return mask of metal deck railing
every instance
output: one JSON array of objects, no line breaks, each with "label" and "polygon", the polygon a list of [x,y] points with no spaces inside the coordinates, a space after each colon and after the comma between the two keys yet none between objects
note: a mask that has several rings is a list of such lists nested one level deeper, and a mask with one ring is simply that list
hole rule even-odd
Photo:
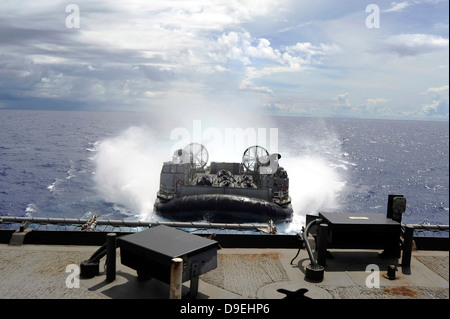
[{"label": "metal deck railing", "polygon": [[179,222],[157,221],[146,221],[97,219],[98,215],[94,215],[91,219],[65,218],[31,217],[0,216],[0,225],[11,224],[19,224],[36,225],[43,227],[42,225],[51,225],[56,226],[56,230],[67,229],[85,231],[92,231],[99,230],[100,226],[105,226],[104,230],[110,231],[115,229],[126,228],[128,232],[131,229],[149,228],[159,225],[164,225],[177,228],[181,228],[201,230],[208,229],[224,230],[247,231],[253,231],[270,234],[276,233],[276,229],[270,221],[266,224],[246,224],[224,223],[194,222]]}]

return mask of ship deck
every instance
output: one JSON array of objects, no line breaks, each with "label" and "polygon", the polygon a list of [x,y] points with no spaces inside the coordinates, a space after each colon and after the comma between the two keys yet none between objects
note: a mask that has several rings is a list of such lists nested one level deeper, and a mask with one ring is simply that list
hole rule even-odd
[{"label": "ship deck", "polygon": [[[312,282],[305,279],[305,269],[310,263],[307,253],[303,248],[295,259],[298,249],[294,248],[222,248],[217,251],[217,268],[201,275],[199,281],[197,299],[268,299],[301,298],[303,289],[307,289],[304,298],[317,299],[449,299],[449,251],[413,250],[410,268],[403,268],[398,258],[380,258],[380,250],[330,249],[323,280],[319,282]],[[0,298],[15,299],[169,299],[169,285],[153,278],[148,280],[138,280],[135,270],[123,265],[120,258],[120,249],[116,251],[116,278],[113,282],[106,281],[105,258],[100,261],[100,275],[90,279],[81,279],[71,276],[78,265],[84,260],[89,259],[100,246],[33,244],[11,245],[4,243],[0,245]],[[396,279],[389,279],[386,274],[389,265],[397,266]],[[183,282],[183,295],[187,297],[190,287],[190,281]],[[380,271],[372,273],[372,269]]]}]

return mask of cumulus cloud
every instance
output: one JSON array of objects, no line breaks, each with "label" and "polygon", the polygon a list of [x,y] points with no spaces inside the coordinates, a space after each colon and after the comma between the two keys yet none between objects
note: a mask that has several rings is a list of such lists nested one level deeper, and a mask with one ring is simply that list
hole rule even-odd
[{"label": "cumulus cloud", "polygon": [[251,40],[249,32],[244,32],[240,33],[232,31],[221,35],[217,41],[218,47],[216,52],[210,54],[220,62],[225,62],[228,60],[236,60],[240,62],[245,65],[251,64],[248,52],[251,47]]},{"label": "cumulus cloud", "polygon": [[372,99],[367,99],[365,104],[367,109],[370,111],[377,111],[380,107],[384,107],[388,101],[387,99],[383,98],[374,98]]},{"label": "cumulus cloud", "polygon": [[245,68],[245,77],[240,81],[239,88],[249,90],[263,94],[268,94],[272,95],[275,92],[267,86],[254,84],[254,80],[266,78],[273,74],[299,72],[319,64],[325,56],[339,51],[339,47],[334,44],[324,44],[314,45],[308,42],[298,42],[291,45],[274,48],[270,41],[265,38],[254,39],[249,32],[233,32],[224,33],[218,38],[216,48],[208,54],[219,63],[241,63]]},{"label": "cumulus cloud", "polygon": [[339,51],[339,47],[335,44],[327,44],[321,43],[318,45],[314,45],[309,42],[298,42],[292,45],[285,46],[278,48],[274,48],[271,44],[269,40],[265,38],[253,39],[248,32],[236,32],[232,31],[221,35],[217,42],[218,45],[217,50],[213,55],[218,61],[234,60],[239,61],[245,65],[249,65],[259,59],[263,59],[266,63],[273,63],[273,65],[284,66],[291,68],[298,69],[306,65],[318,64],[323,56]]},{"label": "cumulus cloud", "polygon": [[449,112],[449,85],[445,85],[440,87],[432,87],[427,89],[425,93],[431,100],[431,101],[423,105],[421,109],[422,112],[427,115],[431,115],[448,116]]},{"label": "cumulus cloud", "polygon": [[246,66],[246,77],[243,81],[248,88],[249,80],[264,77],[275,73],[292,72],[300,71],[321,63],[323,57],[339,51],[339,47],[334,44],[324,44],[314,45],[308,42],[298,42],[292,45],[278,48],[274,48],[268,39],[263,38],[253,39],[248,32],[239,33],[235,32],[229,32],[221,36],[218,40],[218,47],[217,52],[213,53],[214,58],[223,63],[230,61],[237,61]]}]

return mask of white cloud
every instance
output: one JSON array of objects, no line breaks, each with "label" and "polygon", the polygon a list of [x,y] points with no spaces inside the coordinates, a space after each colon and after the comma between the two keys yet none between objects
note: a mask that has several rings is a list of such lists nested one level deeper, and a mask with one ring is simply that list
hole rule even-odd
[{"label": "white cloud", "polygon": [[438,110],[439,104],[440,106],[440,101],[438,100],[434,100],[429,104],[427,104],[422,107],[422,111],[427,114],[429,114],[433,112],[437,112]]},{"label": "white cloud", "polygon": [[[271,61],[276,61],[280,59],[281,55],[279,50],[271,47],[269,40],[262,38],[254,40],[248,32],[236,32],[232,31],[221,35],[217,42],[219,52],[215,53],[214,56],[217,60],[224,62],[228,59],[233,60],[237,60],[246,65],[252,64],[252,59],[265,59]],[[258,44],[254,46],[253,42],[258,42]]]},{"label": "white cloud", "polygon": [[392,2],[390,8],[383,11],[384,12],[397,12],[402,11],[407,7],[409,7],[412,3],[408,1],[403,1],[405,2],[396,3],[398,2]]},{"label": "white cloud", "polygon": [[383,98],[375,98],[373,99],[367,99],[366,102],[366,106],[369,110],[373,110],[381,105],[385,105],[388,101],[387,99]]},{"label": "white cloud", "polygon": [[253,57],[258,58],[271,60],[275,61],[279,59],[281,55],[278,49],[273,49],[270,44],[269,40],[268,40],[264,38],[260,38],[257,47],[252,46],[248,48],[248,54]]},{"label": "white cloud", "polygon": [[[76,1],[80,9],[81,29],[65,28],[65,1],[15,1],[5,0],[0,2],[0,41],[2,45],[0,61],[0,104],[22,100],[25,105],[29,98],[81,102],[87,105],[116,105],[125,109],[131,105],[142,110],[185,102],[224,105],[240,100],[259,106],[267,104],[275,111],[306,115],[338,115],[339,111],[348,116],[392,116],[400,108],[411,107],[418,114],[431,117],[444,114],[448,86],[433,85],[448,82],[448,15],[443,14],[449,2],[436,0],[385,2],[379,5],[384,9],[380,30],[365,28],[366,8],[355,1],[340,3],[330,0],[306,1],[280,0],[212,1],[208,0],[182,1]],[[416,92],[422,92],[419,100]]]},{"label": "white cloud", "polygon": [[449,49],[449,39],[440,36],[429,34],[400,34],[398,35],[390,36],[384,43],[385,49],[395,52],[402,56],[407,55],[415,55],[432,52],[438,50]]},{"label": "white cloud", "polygon": [[248,32],[236,32],[232,31],[221,35],[217,42],[217,51],[210,54],[219,62],[225,63],[229,60],[240,61],[246,68],[247,79],[263,77],[275,73],[299,71],[303,70],[315,64],[320,64],[323,57],[339,51],[339,47],[334,44],[324,44],[314,45],[308,42],[299,42],[289,46],[285,46],[278,48],[273,48],[269,40],[263,38],[253,39]]},{"label": "white cloud", "polygon": [[337,101],[337,106],[341,106],[350,107],[351,105],[350,101],[349,100],[349,93],[345,93],[343,94],[339,94],[339,95],[335,97],[335,101]]},{"label": "white cloud", "polygon": [[427,89],[425,93],[426,95],[430,96],[431,101],[423,105],[421,109],[422,112],[427,115],[431,115],[436,114],[440,116],[444,115],[448,117],[449,107],[449,85],[445,85],[438,87],[432,87]]},{"label": "white cloud", "polygon": [[240,89],[245,89],[259,91],[263,93],[267,93],[271,94],[275,93],[269,88],[264,86],[257,86],[254,84],[248,79],[244,79],[241,83],[240,85]]},{"label": "white cloud", "polygon": [[218,48],[219,52],[211,53],[218,61],[222,62],[226,62],[228,59],[233,60],[237,60],[245,65],[252,64],[248,56],[247,52],[251,46],[250,40],[250,34],[247,32],[240,33],[232,31],[226,34],[222,34],[220,38],[217,40]]},{"label": "white cloud", "polygon": [[434,87],[428,88],[426,92],[431,93],[440,93],[444,94],[446,93],[448,94],[449,89],[449,85],[443,85],[445,86],[438,87]]}]

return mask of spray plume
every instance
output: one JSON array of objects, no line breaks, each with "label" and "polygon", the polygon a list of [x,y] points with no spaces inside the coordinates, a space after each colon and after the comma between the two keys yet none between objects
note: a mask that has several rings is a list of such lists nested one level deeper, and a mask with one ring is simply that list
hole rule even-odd
[{"label": "spray plume", "polygon": [[[209,129],[224,133],[227,128],[240,128],[244,130],[248,128],[262,128],[279,127],[280,123],[267,117],[242,112],[235,108],[221,108],[220,104],[213,107],[209,104],[198,104],[193,112],[170,119],[166,117],[158,118],[151,127],[131,127],[116,137],[101,141],[96,159],[96,173],[94,179],[99,192],[106,200],[126,207],[138,214],[141,219],[153,219],[153,205],[159,186],[159,180],[162,163],[169,160],[176,143],[182,144],[180,136],[172,137],[176,140],[170,140],[170,135],[178,128],[183,128],[191,134],[186,142],[202,142],[210,152],[210,161],[229,161],[240,162],[244,149],[236,149],[238,145],[242,148],[241,144],[226,143],[223,138],[218,140],[216,136],[207,134]],[[339,195],[346,185],[341,172],[346,167],[342,163],[342,152],[334,134],[323,134],[324,129],[316,124],[310,124],[321,133],[316,135],[309,128],[304,129],[312,135],[306,139],[304,134],[292,143],[280,141],[279,152],[283,154],[281,164],[287,170],[290,180],[290,194],[294,211],[294,218],[292,223],[286,226],[283,231],[279,226],[280,232],[291,233],[299,232],[304,223],[305,214],[316,214],[322,210],[335,209],[339,207]],[[192,124],[201,119],[201,140],[195,140],[195,128]]]}]

